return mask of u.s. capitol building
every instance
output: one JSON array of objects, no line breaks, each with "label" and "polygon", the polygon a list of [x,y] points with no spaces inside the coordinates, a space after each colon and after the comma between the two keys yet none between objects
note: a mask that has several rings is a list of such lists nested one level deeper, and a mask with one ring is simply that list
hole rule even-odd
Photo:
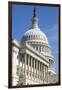
[{"label": "u.s. capitol building", "polygon": [[36,12],[34,8],[33,13],[32,22],[32,26],[30,30],[29,28],[29,30],[25,32],[23,36],[20,45],[16,40],[12,40],[12,85],[28,85],[32,84],[30,85],[39,84],[45,84],[54,83],[55,80],[54,79],[55,72],[54,69],[54,56],[52,54],[51,46],[49,44],[48,40],[46,36],[42,31],[38,25],[38,17],[36,16]]}]

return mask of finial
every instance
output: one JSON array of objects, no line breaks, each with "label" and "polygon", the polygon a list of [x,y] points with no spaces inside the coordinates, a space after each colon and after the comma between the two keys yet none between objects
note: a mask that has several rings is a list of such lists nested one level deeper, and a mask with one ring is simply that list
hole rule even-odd
[{"label": "finial", "polygon": [[34,13],[33,17],[37,16],[36,15],[36,9],[34,7],[33,13]]}]

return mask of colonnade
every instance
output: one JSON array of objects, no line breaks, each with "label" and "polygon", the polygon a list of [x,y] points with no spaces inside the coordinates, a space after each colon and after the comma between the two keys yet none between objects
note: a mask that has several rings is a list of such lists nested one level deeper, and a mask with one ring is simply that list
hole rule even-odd
[{"label": "colonnade", "polygon": [[[42,81],[44,84],[44,82],[48,82],[48,66],[47,66],[40,61],[31,56],[27,54],[24,54],[20,56],[23,56],[20,58],[20,62],[22,62],[21,69],[22,71],[19,70],[19,72],[21,72],[26,76],[27,76],[29,80],[30,77],[32,81],[32,79]],[[24,65],[24,66],[23,67],[23,65]]]}]

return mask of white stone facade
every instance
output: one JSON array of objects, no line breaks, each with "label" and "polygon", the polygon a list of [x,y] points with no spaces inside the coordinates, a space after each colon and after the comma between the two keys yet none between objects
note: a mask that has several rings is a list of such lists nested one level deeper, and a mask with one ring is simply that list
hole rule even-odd
[{"label": "white stone facade", "polygon": [[12,41],[12,85],[24,85],[33,84],[31,85],[38,84],[42,84],[55,83],[53,82],[54,80],[54,73],[55,75],[54,68],[54,58],[52,54],[51,46],[49,44],[48,40],[46,36],[40,29],[38,25],[38,19],[35,14],[35,10],[34,8],[34,13],[32,23],[32,28],[25,33],[24,34],[21,41],[21,44],[20,44],[15,40]]}]

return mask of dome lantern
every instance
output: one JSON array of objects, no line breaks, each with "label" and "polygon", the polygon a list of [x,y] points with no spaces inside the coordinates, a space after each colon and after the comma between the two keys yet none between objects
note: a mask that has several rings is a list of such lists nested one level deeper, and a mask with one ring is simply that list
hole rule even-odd
[{"label": "dome lantern", "polygon": [[33,13],[32,24],[32,28],[38,28],[38,18],[36,16],[36,9],[34,7]]}]

